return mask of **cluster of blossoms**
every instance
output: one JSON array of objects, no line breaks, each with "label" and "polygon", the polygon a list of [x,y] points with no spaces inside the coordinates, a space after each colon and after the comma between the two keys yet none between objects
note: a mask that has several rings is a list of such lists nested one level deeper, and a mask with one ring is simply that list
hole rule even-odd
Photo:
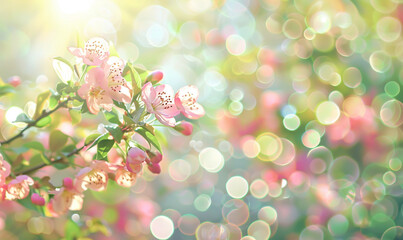
[{"label": "cluster of blossoms", "polygon": [[[80,103],[79,107],[82,114],[88,112],[95,115],[101,112],[114,116],[114,120],[110,120],[111,125],[105,126],[106,130],[89,141],[85,140],[85,145],[66,157],[70,157],[82,150],[88,150],[94,146],[98,147],[93,159],[79,170],[74,178],[64,178],[62,187],[55,187],[51,185],[41,186],[41,181],[23,174],[26,172],[14,173],[9,163],[1,158],[0,163],[0,197],[7,200],[24,199],[30,195],[32,203],[39,206],[44,206],[44,211],[51,216],[59,216],[69,210],[80,210],[83,203],[84,192],[88,189],[95,191],[102,191],[107,188],[108,180],[112,177],[117,184],[126,187],[131,187],[136,182],[136,178],[141,174],[145,164],[151,173],[157,174],[161,172],[160,163],[163,157],[159,144],[154,135],[154,129],[152,125],[155,119],[166,126],[171,127],[185,135],[190,135],[193,130],[193,125],[187,121],[176,122],[175,117],[181,113],[189,119],[198,119],[205,114],[203,107],[196,102],[199,94],[197,87],[189,85],[182,88],[175,94],[171,86],[159,83],[163,77],[161,72],[144,72],[141,77],[132,64],[111,53],[108,42],[100,38],[92,38],[86,42],[83,48],[69,48],[70,53],[83,60],[79,65],[83,70],[80,76],[75,65],[78,81],[68,81],[63,87],[71,90],[60,90],[57,96],[59,103],[64,99],[71,99]],[[119,151],[121,160],[108,159],[108,152],[115,146]],[[37,119],[27,120],[28,127],[35,126],[41,120],[41,116],[48,117],[46,110]],[[142,138],[148,145],[135,142],[138,137]],[[9,178],[10,173],[17,176],[13,179]],[[53,165],[51,161],[45,165]],[[30,194],[30,188],[35,189]],[[125,78],[130,77],[129,81]]]}]

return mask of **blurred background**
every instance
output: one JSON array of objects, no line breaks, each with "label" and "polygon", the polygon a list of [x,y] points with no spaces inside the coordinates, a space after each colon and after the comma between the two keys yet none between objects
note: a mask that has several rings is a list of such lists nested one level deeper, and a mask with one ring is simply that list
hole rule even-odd
[{"label": "blurred background", "polygon": [[[90,239],[227,239],[259,240],[268,239],[306,240],[337,239],[403,239],[403,160],[402,127],[403,40],[402,36],[403,6],[401,0],[292,0],[170,0],[158,1],[62,0],[10,1],[0,0],[0,76],[4,82],[17,75],[23,82],[17,89],[22,93],[2,100],[1,107],[5,110],[14,105],[24,109],[27,101],[33,101],[41,90],[55,87],[58,80],[52,66],[52,58],[58,56],[74,61],[66,47],[76,45],[76,32],[87,38],[99,36],[113,42],[122,58],[165,73],[163,83],[170,83],[176,89],[185,84],[197,85],[200,90],[199,102],[205,106],[206,116],[196,122],[194,134],[188,138],[163,128],[167,140],[164,145],[165,153],[161,175],[155,176],[145,173],[131,190],[120,188],[111,182],[106,192],[98,193],[87,191],[83,210],[58,218],[46,218],[12,203],[3,203],[0,207],[0,239],[60,239],[69,231],[87,231]],[[7,132],[7,123],[3,122],[2,133]],[[70,227],[75,222],[81,229]]]}]

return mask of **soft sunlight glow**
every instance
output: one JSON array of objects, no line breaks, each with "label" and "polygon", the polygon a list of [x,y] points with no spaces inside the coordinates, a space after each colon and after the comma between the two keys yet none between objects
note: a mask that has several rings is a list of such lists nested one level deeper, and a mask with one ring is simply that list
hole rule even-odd
[{"label": "soft sunlight glow", "polygon": [[59,6],[60,11],[66,14],[75,14],[87,11],[90,8],[94,1],[92,0],[57,0],[58,8]]}]

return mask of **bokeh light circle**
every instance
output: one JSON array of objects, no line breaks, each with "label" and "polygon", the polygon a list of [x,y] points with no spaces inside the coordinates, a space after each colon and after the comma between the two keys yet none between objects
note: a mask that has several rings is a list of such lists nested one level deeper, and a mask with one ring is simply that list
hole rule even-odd
[{"label": "bokeh light circle", "polygon": [[150,225],[150,229],[153,236],[158,239],[169,239],[172,235],[174,231],[174,226],[173,221],[169,218],[165,216],[161,215],[158,215],[160,216],[156,216],[151,222]]},{"label": "bokeh light circle", "polygon": [[233,176],[227,181],[226,186],[227,193],[233,198],[242,198],[247,194],[248,190],[248,183],[246,179],[240,176]]}]

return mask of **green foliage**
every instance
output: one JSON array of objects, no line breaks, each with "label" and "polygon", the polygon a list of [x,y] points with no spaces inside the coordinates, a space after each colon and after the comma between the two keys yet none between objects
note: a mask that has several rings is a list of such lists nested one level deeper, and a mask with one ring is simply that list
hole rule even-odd
[{"label": "green foliage", "polygon": [[15,92],[15,88],[13,86],[6,84],[1,86],[0,87],[0,97],[9,93],[13,93]]},{"label": "green foliage", "polygon": [[68,137],[67,135],[58,130],[54,130],[50,133],[49,142],[49,147],[51,151],[56,152],[63,148],[63,146],[67,143]]},{"label": "green foliage", "polygon": [[97,152],[96,159],[101,160],[105,160],[109,151],[110,151],[113,146],[115,142],[114,140],[108,139],[104,139],[99,142],[97,146]]},{"label": "green foliage", "polygon": [[30,149],[32,149],[42,152],[46,151],[45,150],[45,148],[42,143],[41,143],[37,141],[33,141],[31,142],[30,142],[23,144],[23,147]]},{"label": "green foliage", "polygon": [[52,119],[50,118],[52,117],[48,116],[46,117],[45,117],[36,122],[35,126],[40,127],[38,128],[44,127],[50,124]]},{"label": "green foliage", "polygon": [[154,146],[161,154],[162,152],[161,147],[159,143],[157,138],[156,138],[154,134],[151,130],[151,129],[152,127],[150,126],[151,128],[147,129],[142,127],[141,128],[137,128],[135,131],[145,138],[149,144]]},{"label": "green foliage", "polygon": [[74,221],[70,220],[69,219],[65,225],[65,239],[68,240],[73,240],[77,239],[77,238],[82,236],[81,229]]},{"label": "green foliage", "polygon": [[119,117],[117,113],[112,111],[113,112],[109,112],[105,111],[104,114],[105,118],[108,122],[116,124],[121,125],[121,123],[119,119]]},{"label": "green foliage", "polygon": [[48,101],[51,95],[51,92],[49,90],[42,93],[37,96],[36,107],[35,112],[33,118],[34,120],[38,118],[42,113],[43,108],[44,109],[47,99]]},{"label": "green foliage", "polygon": [[35,122],[24,113],[22,113],[18,115],[14,122],[19,122],[30,123]]},{"label": "green foliage", "polygon": [[81,111],[80,111],[76,109],[69,109],[69,113],[72,120],[72,124],[75,125],[73,124],[78,124],[81,120]]},{"label": "green foliage", "polygon": [[120,143],[121,139],[122,141],[123,133],[120,127],[119,126],[115,126],[109,125],[104,127],[106,128],[105,129],[110,133],[117,143]]}]

